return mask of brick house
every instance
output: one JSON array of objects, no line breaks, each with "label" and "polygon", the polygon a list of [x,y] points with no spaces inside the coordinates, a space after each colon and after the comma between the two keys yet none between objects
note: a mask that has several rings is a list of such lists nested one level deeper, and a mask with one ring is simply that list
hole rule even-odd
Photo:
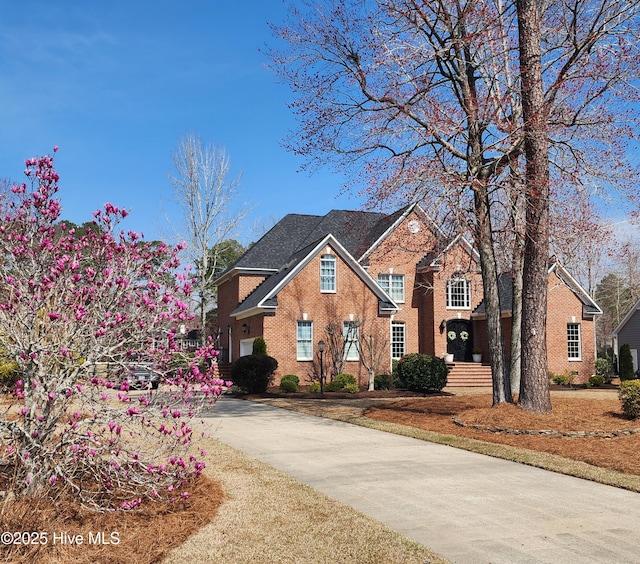
[{"label": "brick house", "polygon": [[[353,343],[357,338],[366,338],[383,358],[377,373],[390,373],[392,361],[407,353],[418,352],[439,356],[452,353],[457,367],[470,362],[473,347],[480,347],[487,352],[482,310],[482,285],[477,253],[464,237],[447,238],[419,205],[413,204],[392,214],[333,210],[324,216],[289,214],[279,222],[218,278],[218,318],[221,329],[222,362],[232,362],[240,356],[251,353],[253,340],[260,335],[267,341],[268,353],[279,361],[276,384],[284,374],[296,374],[303,383],[317,366],[319,340],[329,341],[327,329],[330,325],[343,333],[346,347],[343,371],[354,375],[363,386],[368,377]],[[562,287],[550,284],[549,331],[564,327],[562,338],[554,334],[553,344],[564,343],[564,350],[552,351],[567,363],[568,327],[578,326],[580,358],[571,359],[571,368],[582,374],[593,373],[594,351],[593,302],[586,307],[586,293],[566,274],[565,278],[556,277]],[[487,365],[483,385],[491,371]]]}]

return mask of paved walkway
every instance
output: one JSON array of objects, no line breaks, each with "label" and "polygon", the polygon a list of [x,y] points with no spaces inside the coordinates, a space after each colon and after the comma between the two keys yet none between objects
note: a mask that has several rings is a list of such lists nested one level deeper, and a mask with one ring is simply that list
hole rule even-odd
[{"label": "paved walkway", "polygon": [[615,488],[444,446],[242,400],[224,398],[217,403],[209,420],[214,434],[220,441],[246,453],[284,472],[319,491],[350,506],[398,531],[456,563],[483,564],[551,563],[555,564],[588,563],[640,563],[640,495]]}]

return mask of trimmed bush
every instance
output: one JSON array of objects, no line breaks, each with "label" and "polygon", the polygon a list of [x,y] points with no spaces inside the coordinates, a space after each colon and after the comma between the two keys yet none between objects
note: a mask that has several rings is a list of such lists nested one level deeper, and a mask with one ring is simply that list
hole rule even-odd
[{"label": "trimmed bush", "polygon": [[602,375],[597,374],[591,376],[588,381],[589,385],[594,387],[598,387],[603,385],[605,381],[605,377]]},{"label": "trimmed bush", "polygon": [[432,392],[442,390],[446,385],[447,381],[448,369],[443,359],[429,355],[413,353],[401,358],[397,365],[398,379],[401,387],[414,391],[421,392]]},{"label": "trimmed bush", "polygon": [[624,414],[629,418],[634,419],[640,416],[640,380],[631,380],[627,381],[621,382],[619,390],[619,398],[622,403],[622,409]]},{"label": "trimmed bush", "polygon": [[336,392],[340,390],[344,387],[341,382],[338,381],[334,379],[333,381],[327,382],[324,385],[324,391],[327,392]]},{"label": "trimmed bush", "polygon": [[554,383],[558,385],[568,385],[570,382],[569,378],[567,374],[552,374],[551,378],[553,382]]},{"label": "trimmed bush", "polygon": [[353,383],[350,383],[345,385],[344,390],[348,393],[357,393],[359,392],[359,388],[357,384]]},{"label": "trimmed bush", "polygon": [[335,376],[335,378],[331,381],[326,383],[324,387],[324,391],[333,392],[343,390],[348,385],[357,385],[355,377],[350,374],[342,373]]},{"label": "trimmed bush", "polygon": [[232,366],[231,371],[231,378],[235,385],[249,393],[264,393],[272,381],[275,370],[277,369],[278,363],[275,358],[265,355],[248,355],[239,358]]},{"label": "trimmed bush", "polygon": [[320,383],[316,381],[314,381],[309,385],[308,390],[311,393],[319,393],[320,391]]},{"label": "trimmed bush", "polygon": [[374,390],[389,390],[393,388],[393,376],[388,374],[383,374],[381,375],[376,375],[374,378]]},{"label": "trimmed bush", "polygon": [[629,344],[623,344],[620,349],[619,356],[619,375],[621,381],[631,380],[635,378],[635,374],[633,368],[633,360]]},{"label": "trimmed bush", "polygon": [[258,355],[267,356],[267,348],[266,343],[263,337],[256,337],[253,342],[252,351],[252,355]]},{"label": "trimmed bush", "polygon": [[300,382],[298,377],[296,375],[292,374],[287,374],[282,377],[281,381],[288,380],[294,381],[298,386]]},{"label": "trimmed bush", "polygon": [[286,393],[290,393],[297,392],[299,388],[299,378],[295,375],[289,374],[282,377],[280,384],[280,390]]},{"label": "trimmed bush", "polygon": [[350,384],[357,384],[357,382],[354,376],[350,374],[344,373],[342,373],[337,375],[334,379],[334,381],[336,381],[340,383],[343,388],[347,385]]}]

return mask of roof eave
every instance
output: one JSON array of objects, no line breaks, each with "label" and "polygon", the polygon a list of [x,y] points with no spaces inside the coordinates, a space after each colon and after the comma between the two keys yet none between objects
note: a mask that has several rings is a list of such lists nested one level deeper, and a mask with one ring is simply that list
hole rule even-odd
[{"label": "roof eave", "polygon": [[246,268],[238,267],[225,272],[218,278],[213,281],[213,286],[218,286],[223,283],[237,275],[241,274],[250,275],[261,275],[268,276],[272,274],[277,272],[277,269]]}]

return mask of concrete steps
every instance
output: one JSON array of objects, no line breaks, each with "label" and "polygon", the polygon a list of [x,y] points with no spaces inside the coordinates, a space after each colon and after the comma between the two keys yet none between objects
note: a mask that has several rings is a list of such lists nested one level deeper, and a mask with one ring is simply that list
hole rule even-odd
[{"label": "concrete steps", "polygon": [[229,363],[219,362],[218,365],[219,377],[224,380],[230,380],[231,378],[231,363]]},{"label": "concrete steps", "polygon": [[449,365],[449,372],[447,382],[447,387],[481,387],[492,386],[491,366],[487,364],[468,362],[456,362]]}]

